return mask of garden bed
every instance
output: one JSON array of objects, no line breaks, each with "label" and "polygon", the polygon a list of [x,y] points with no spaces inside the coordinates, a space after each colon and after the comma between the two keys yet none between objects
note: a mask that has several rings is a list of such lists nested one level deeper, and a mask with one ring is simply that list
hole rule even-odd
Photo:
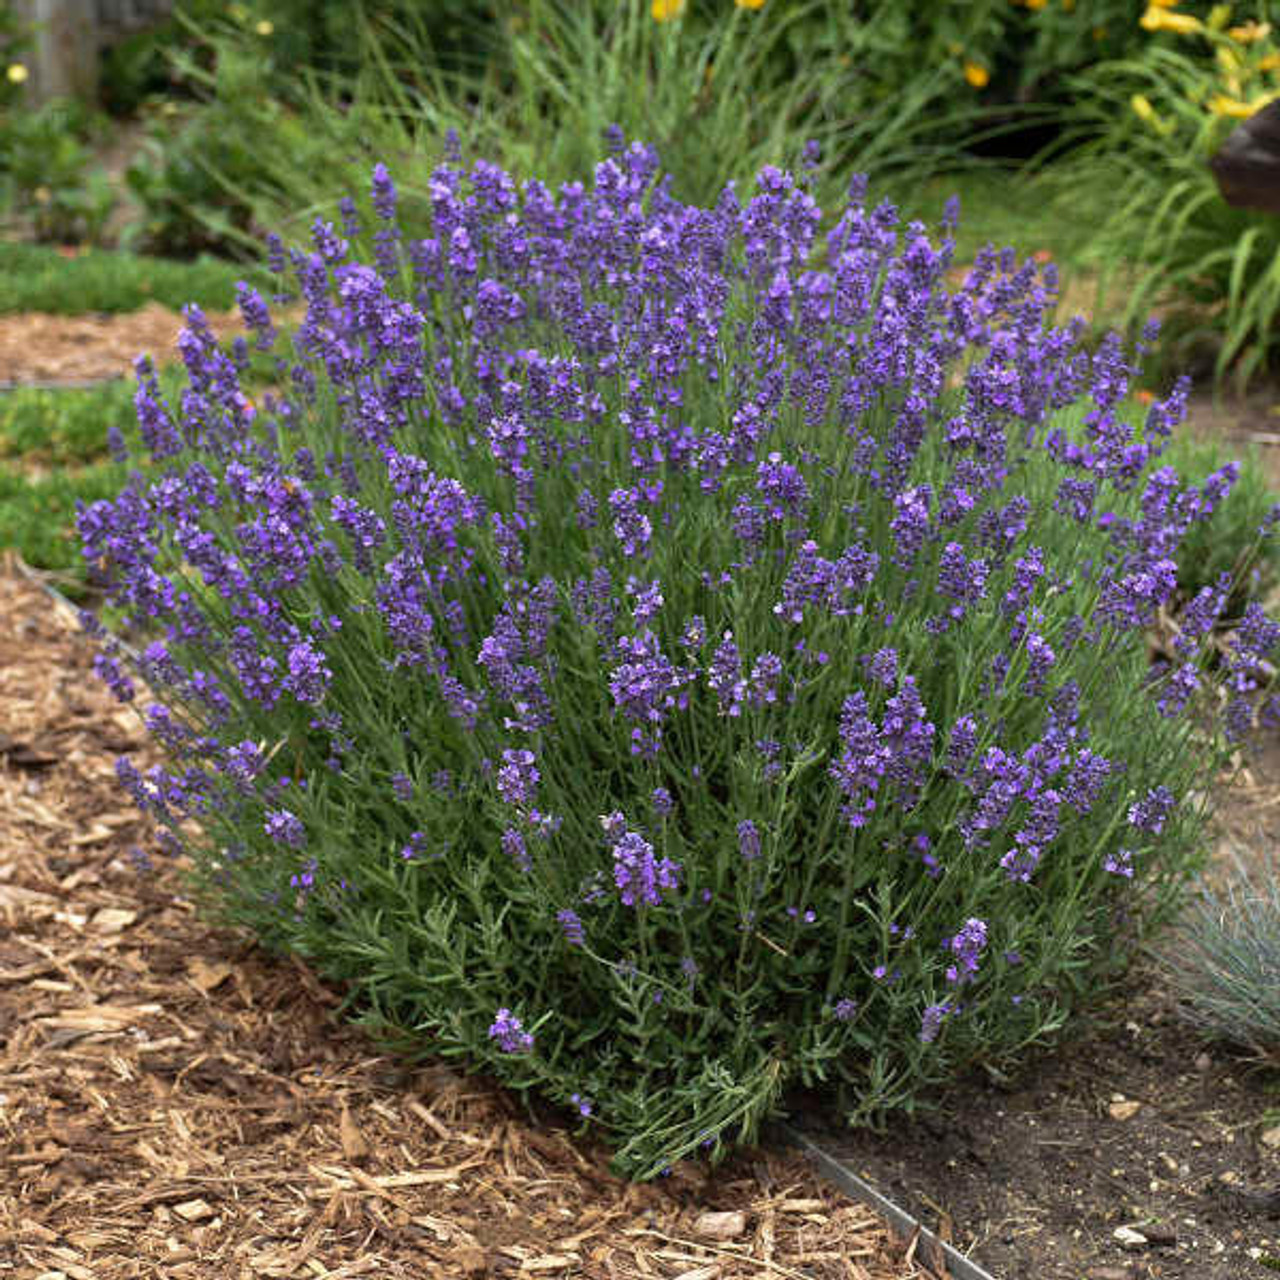
[{"label": "garden bed", "polygon": [[873,1214],[819,1181],[799,1154],[780,1150],[751,1151],[713,1172],[693,1164],[654,1184],[631,1186],[608,1173],[606,1153],[574,1140],[557,1117],[531,1122],[500,1088],[437,1063],[418,1070],[393,1059],[336,1018],[338,999],[299,965],[275,963],[240,937],[204,928],[180,893],[174,867],[144,871],[130,852],[147,835],[115,779],[113,759],[143,746],[136,718],[91,677],[89,647],[44,594],[10,569],[0,573],[0,1082],[0,1274],[114,1280],[118,1277],[393,1276],[681,1277],[686,1280],[780,1277],[899,1280],[925,1275]]}]

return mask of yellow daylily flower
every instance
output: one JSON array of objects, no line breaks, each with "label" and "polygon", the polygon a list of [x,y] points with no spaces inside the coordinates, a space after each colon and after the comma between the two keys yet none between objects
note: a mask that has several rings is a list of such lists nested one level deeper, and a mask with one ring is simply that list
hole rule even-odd
[{"label": "yellow daylily flower", "polygon": [[1228,36],[1239,43],[1246,44],[1253,43],[1266,38],[1270,33],[1272,28],[1269,22],[1260,23],[1252,19],[1244,24],[1227,29]]},{"label": "yellow daylily flower", "polygon": [[1036,11],[1044,8],[1047,4],[1047,0],[1024,0],[1025,6],[1030,10]]},{"label": "yellow daylily flower", "polygon": [[1070,13],[1075,7],[1075,0],[1062,0],[1063,10]]},{"label": "yellow daylily flower", "polygon": [[1149,99],[1144,94],[1133,94],[1130,99],[1131,107],[1136,115],[1145,122],[1151,124],[1155,123],[1157,116],[1154,108]]},{"label": "yellow daylily flower", "polygon": [[268,20],[262,20],[256,23],[255,28],[256,33],[262,37],[268,37],[274,33],[274,24]]},{"label": "yellow daylily flower", "polygon": [[1220,93],[1214,95],[1209,104],[1211,112],[1216,115],[1244,119],[1252,116],[1257,108],[1252,105]]},{"label": "yellow daylily flower", "polygon": [[987,69],[976,63],[965,61],[964,66],[964,76],[969,85],[976,89],[983,89],[989,82],[990,76]]},{"label": "yellow daylily flower", "polygon": [[740,9],[744,9],[757,11],[763,8],[766,0],[735,0],[735,6]]},{"label": "yellow daylily flower", "polygon": [[1196,17],[1186,14],[1173,13],[1153,3],[1147,9],[1140,20],[1140,26],[1149,31],[1169,31],[1178,34],[1195,34],[1204,31],[1203,24]]},{"label": "yellow daylily flower", "polygon": [[651,11],[654,22],[662,23],[672,20],[680,16],[685,7],[685,0],[653,0]]},{"label": "yellow daylily flower", "polygon": [[29,77],[29,73],[27,67],[20,63],[13,63],[8,66],[6,73],[6,77],[9,82],[13,84],[18,85],[25,83]]},{"label": "yellow daylily flower", "polygon": [[1258,64],[1258,69],[1264,71],[1268,71],[1280,69],[1280,53],[1273,53],[1264,56]]}]

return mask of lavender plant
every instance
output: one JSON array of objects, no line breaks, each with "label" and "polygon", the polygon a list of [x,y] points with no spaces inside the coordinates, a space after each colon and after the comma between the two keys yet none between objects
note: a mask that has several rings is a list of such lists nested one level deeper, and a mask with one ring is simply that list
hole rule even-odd
[{"label": "lavender plant", "polygon": [[[957,289],[947,287],[954,208],[939,245],[853,184],[829,226],[801,180],[768,168],[744,198],[731,185],[709,209],[672,199],[650,148],[617,140],[589,186],[518,183],[487,162],[449,161],[430,176],[431,234],[411,240],[396,227],[397,189],[379,165],[368,205],[344,202],[340,224],[316,223],[311,252],[271,251],[281,295],[299,289],[307,315],[256,411],[239,389],[244,356],[221,352],[195,307],[180,343],[190,384],[172,404],[140,364],[137,419],[157,471],[79,512],[84,554],[114,605],[151,634],[135,681],[104,632],[100,674],[138,704],[169,762],[144,774],[122,759],[120,781],[189,860],[210,907],[348,985],[365,1021],[422,1054],[450,1056],[569,1108],[615,1144],[620,1168],[645,1178],[686,1154],[749,1139],[792,1084],[840,1083],[853,1121],[909,1104],[970,1062],[1003,1063],[1052,1035],[1173,908],[1192,869],[1218,744],[1187,714],[1220,595],[1201,591],[1183,621],[1179,667],[1152,673],[1143,629],[1176,586],[1179,540],[1230,491],[1234,468],[1188,484],[1159,458],[1183,408],[1183,385],[1135,426],[1121,412],[1132,364],[1117,339],[1084,351],[1080,327],[1049,328],[1054,269],[987,251]],[[1258,614],[1238,640],[1231,733],[1242,733],[1274,627]],[[241,303],[256,346],[278,343],[267,300],[245,287]]]}]

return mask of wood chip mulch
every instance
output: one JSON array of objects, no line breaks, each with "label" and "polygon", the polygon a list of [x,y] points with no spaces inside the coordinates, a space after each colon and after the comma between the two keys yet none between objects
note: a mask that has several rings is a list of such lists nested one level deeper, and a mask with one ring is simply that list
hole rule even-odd
[{"label": "wood chip mulch", "polygon": [[410,1069],[335,1018],[336,997],[301,966],[269,960],[246,939],[205,926],[182,895],[175,867],[140,870],[133,847],[147,847],[148,832],[115,783],[114,758],[146,751],[136,717],[95,682],[78,625],[11,564],[0,566],[0,1278],[91,1280],[148,1277],[183,1280],[252,1280],[256,1277],[582,1277],[599,1278],[901,1280],[927,1274],[873,1213],[822,1184],[798,1155],[777,1149],[748,1152],[714,1171],[691,1165],[652,1185],[630,1186],[608,1173],[606,1154],[551,1124],[533,1124],[500,1087],[438,1065]]},{"label": "wood chip mulch", "polygon": [[[73,385],[130,376],[133,359],[141,353],[149,353],[157,365],[177,360],[176,338],[184,323],[181,314],[157,303],[150,303],[138,311],[120,314],[61,315],[38,313],[0,314],[0,381],[6,384]],[[242,331],[243,325],[238,312],[205,312],[212,331],[222,340]]]}]

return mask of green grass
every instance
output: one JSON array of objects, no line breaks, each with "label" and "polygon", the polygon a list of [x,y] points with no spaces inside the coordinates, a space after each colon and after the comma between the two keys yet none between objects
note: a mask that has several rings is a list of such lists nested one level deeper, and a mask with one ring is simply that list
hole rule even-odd
[{"label": "green grass", "polygon": [[235,304],[235,282],[254,278],[254,269],[209,258],[186,262],[88,248],[74,257],[65,256],[53,247],[0,242],[0,278],[5,282],[0,294],[0,314],[33,311],[71,315],[97,312],[116,313],[136,310],[153,301],[175,309],[193,301],[208,309],[228,309]]},{"label": "green grass", "polygon": [[[138,443],[133,404],[134,384],[124,379],[88,389],[19,389],[0,393],[0,548],[15,548],[27,563],[46,570],[68,571],[73,578],[81,576],[79,551],[74,530],[76,502],[116,496],[134,463],[120,464],[111,460],[105,444],[108,427],[118,426],[132,451]],[[184,377],[180,366],[160,372],[162,392],[174,402]]]}]

